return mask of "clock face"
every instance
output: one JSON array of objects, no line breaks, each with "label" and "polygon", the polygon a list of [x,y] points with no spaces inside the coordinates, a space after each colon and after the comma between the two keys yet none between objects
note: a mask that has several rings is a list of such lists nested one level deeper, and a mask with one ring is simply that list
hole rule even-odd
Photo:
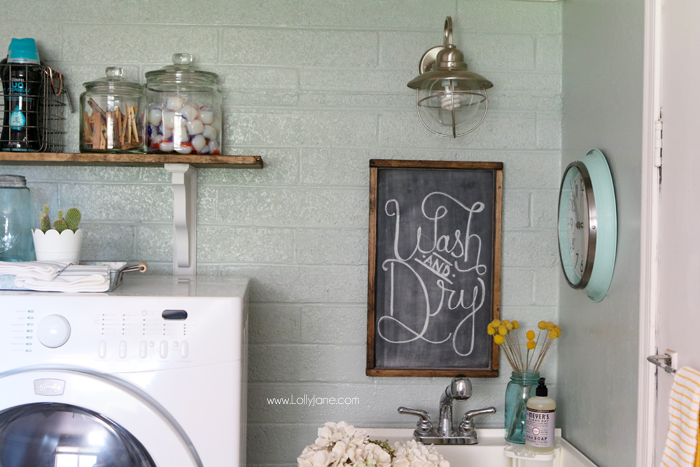
[{"label": "clock face", "polygon": [[560,254],[564,271],[568,281],[573,287],[586,286],[582,282],[586,271],[586,267],[589,261],[589,234],[590,222],[587,187],[582,175],[577,167],[573,166],[567,170],[563,180],[560,195],[559,218],[559,236]]},{"label": "clock face", "polygon": [[581,160],[572,162],[565,169],[560,188],[558,215],[558,234],[560,259],[565,278],[570,287],[581,290],[592,300],[596,302],[603,300],[611,285],[615,262],[617,241],[617,217],[614,185],[610,168],[604,155],[598,149],[593,149]]}]

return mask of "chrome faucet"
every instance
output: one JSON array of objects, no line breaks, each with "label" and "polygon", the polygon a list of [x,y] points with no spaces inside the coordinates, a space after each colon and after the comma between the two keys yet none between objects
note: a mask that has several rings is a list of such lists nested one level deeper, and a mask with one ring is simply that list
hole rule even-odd
[{"label": "chrome faucet", "polygon": [[478,415],[496,413],[496,409],[492,407],[476,410],[467,411],[464,415],[462,420],[456,429],[453,422],[453,413],[452,406],[453,400],[466,400],[470,398],[472,393],[472,388],[470,380],[461,375],[454,378],[441,396],[440,402],[438,426],[434,429],[429,413],[425,411],[403,407],[398,408],[399,413],[414,415],[420,417],[413,438],[426,444],[464,444],[469,445],[478,443],[476,428],[472,418]]},{"label": "chrome faucet", "polygon": [[454,433],[452,406],[453,400],[468,400],[471,396],[472,392],[472,388],[470,380],[459,376],[454,378],[449,386],[447,386],[440,399],[438,429],[438,434],[444,437],[452,436]]}]

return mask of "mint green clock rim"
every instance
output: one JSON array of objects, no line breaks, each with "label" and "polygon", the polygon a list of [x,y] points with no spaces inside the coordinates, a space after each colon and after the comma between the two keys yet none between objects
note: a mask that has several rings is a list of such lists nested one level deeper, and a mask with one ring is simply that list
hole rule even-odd
[{"label": "mint green clock rim", "polygon": [[595,256],[592,273],[587,285],[583,290],[593,302],[599,302],[607,295],[612,279],[616,257],[617,235],[617,215],[615,193],[611,172],[606,159],[602,152],[597,149],[592,149],[581,161],[589,172],[596,204],[597,226],[597,232]]}]

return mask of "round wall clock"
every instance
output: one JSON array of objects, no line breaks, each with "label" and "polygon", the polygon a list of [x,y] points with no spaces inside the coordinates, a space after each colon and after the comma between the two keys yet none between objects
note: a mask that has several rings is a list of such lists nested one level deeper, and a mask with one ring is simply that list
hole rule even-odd
[{"label": "round wall clock", "polygon": [[615,192],[611,173],[605,157],[600,150],[592,149],[582,160],[570,163],[564,172],[560,188],[558,216],[559,250],[562,267],[566,281],[573,289],[581,289],[595,302],[601,301],[605,296],[611,283],[616,255],[617,233],[617,220]]}]

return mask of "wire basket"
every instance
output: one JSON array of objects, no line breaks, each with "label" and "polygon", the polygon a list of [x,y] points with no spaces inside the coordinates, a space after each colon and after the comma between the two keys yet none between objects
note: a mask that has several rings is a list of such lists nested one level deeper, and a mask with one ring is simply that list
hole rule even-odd
[{"label": "wire basket", "polygon": [[1,124],[0,141],[0,151],[39,152],[62,152],[65,146],[65,137],[66,107],[68,103],[63,74],[44,65],[1,63],[0,68],[0,76],[2,80],[2,89],[0,93]]}]

